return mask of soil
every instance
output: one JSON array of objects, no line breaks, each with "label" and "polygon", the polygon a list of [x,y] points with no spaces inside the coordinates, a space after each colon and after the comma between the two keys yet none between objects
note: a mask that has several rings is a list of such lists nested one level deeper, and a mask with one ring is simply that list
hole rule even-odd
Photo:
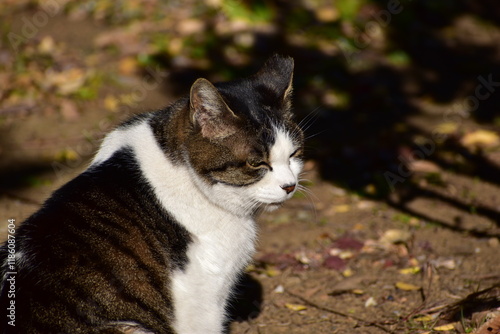
[{"label": "soil", "polygon": [[[372,197],[374,185],[369,183],[360,188],[355,188],[328,176],[337,170],[326,162],[321,153],[309,156],[305,165],[304,190],[275,212],[264,213],[259,217],[260,237],[254,263],[248,267],[233,305],[230,333],[431,333],[452,324],[445,333],[472,332],[485,321],[477,320],[477,315],[497,312],[500,307],[500,206],[498,177],[491,174],[500,170],[500,151],[496,148],[470,154],[488,160],[490,169],[484,174],[447,168],[430,160],[418,160],[429,164],[413,164],[411,176],[403,180],[396,190]],[[105,84],[94,101],[77,101],[77,115],[73,117],[58,112],[60,106],[49,99],[38,112],[2,113],[1,155],[0,235],[2,240],[6,238],[7,219],[15,219],[17,225],[38,209],[51,192],[84,170],[104,134],[131,114],[164,107],[179,97],[170,81],[146,91],[140,100],[117,113],[105,109],[103,102],[108,94],[125,94],[145,82],[144,72],[135,71],[118,85]],[[61,27],[75,23],[64,16],[57,16],[40,29],[39,36],[52,36],[57,43],[64,43],[77,57],[87,57],[95,51],[93,44],[87,42],[81,45],[75,41],[93,40],[102,29],[93,22],[78,23],[81,28],[71,30],[77,35],[66,33]],[[442,117],[438,104],[430,106],[424,96],[412,102],[419,111],[404,121],[411,127],[434,129]],[[118,72],[116,60],[109,56],[101,59],[96,67],[101,71]],[[464,118],[461,126],[464,134],[485,127],[472,119]],[[351,161],[343,156],[331,156],[346,165]],[[312,139],[317,151],[324,152],[324,147],[317,147],[319,140]]]}]

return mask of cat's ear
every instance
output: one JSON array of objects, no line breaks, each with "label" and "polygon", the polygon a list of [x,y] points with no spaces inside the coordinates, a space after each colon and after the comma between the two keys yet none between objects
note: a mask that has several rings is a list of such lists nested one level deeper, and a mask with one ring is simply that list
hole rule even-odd
[{"label": "cat's ear", "polygon": [[195,81],[190,90],[190,106],[191,120],[195,126],[199,128],[203,136],[210,139],[221,139],[234,134],[237,130],[235,125],[237,117],[225,102],[215,86],[203,77]]},{"label": "cat's ear", "polygon": [[293,78],[294,60],[290,57],[283,57],[278,55],[274,55],[266,61],[262,68],[258,71],[257,76],[263,84],[274,92],[274,93],[284,104],[288,109],[291,103],[292,84]]}]

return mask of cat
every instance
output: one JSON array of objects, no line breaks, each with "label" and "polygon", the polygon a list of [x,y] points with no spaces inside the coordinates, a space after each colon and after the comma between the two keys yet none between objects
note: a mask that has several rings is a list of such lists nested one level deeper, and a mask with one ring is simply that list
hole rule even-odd
[{"label": "cat", "polygon": [[[55,192],[40,209],[19,226],[15,232],[15,271],[6,244],[1,247],[0,256],[2,285],[0,299],[2,311],[15,302],[15,327],[2,318],[1,333],[54,333],[223,334],[228,299],[236,282],[252,258],[257,231],[254,219],[260,211],[277,209],[299,188],[298,178],[303,166],[303,133],[293,119],[291,104],[294,59],[275,55],[269,59],[257,73],[244,79],[214,84],[202,78],[195,81],[188,94],[165,109],[141,114],[125,122],[105,137],[88,169]],[[13,276],[15,280],[15,298],[9,295]]]}]

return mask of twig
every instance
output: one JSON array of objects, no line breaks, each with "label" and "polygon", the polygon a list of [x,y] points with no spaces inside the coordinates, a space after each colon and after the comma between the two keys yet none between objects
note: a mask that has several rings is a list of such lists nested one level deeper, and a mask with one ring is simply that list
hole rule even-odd
[{"label": "twig", "polygon": [[386,328],[378,323],[372,321],[368,321],[336,310],[318,304],[302,296],[292,292],[287,289],[284,290],[287,294],[300,300],[304,303],[308,305],[317,309],[337,315],[346,318],[355,320],[362,323],[366,326],[371,326],[376,327],[382,330],[387,333],[393,333],[392,331]]}]

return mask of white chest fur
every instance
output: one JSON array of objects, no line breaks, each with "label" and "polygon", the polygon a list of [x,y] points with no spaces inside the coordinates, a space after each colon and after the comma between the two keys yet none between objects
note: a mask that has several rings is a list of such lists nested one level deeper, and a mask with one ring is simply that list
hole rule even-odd
[{"label": "white chest fur", "polygon": [[254,242],[256,235],[255,223],[250,216],[239,216],[216,205],[203,194],[193,180],[187,167],[173,164],[165,155],[157,143],[148,124],[144,122],[129,128],[113,132],[105,141],[102,149],[95,158],[94,164],[106,159],[115,151],[124,146],[132,147],[136,155],[143,173],[151,185],[159,201],[174,218],[191,233],[193,240],[188,249],[188,264],[183,271],[174,272],[171,283],[174,306],[176,331],[180,334],[201,334],[222,333],[225,304],[232,286],[238,275],[251,258],[254,251]]}]

